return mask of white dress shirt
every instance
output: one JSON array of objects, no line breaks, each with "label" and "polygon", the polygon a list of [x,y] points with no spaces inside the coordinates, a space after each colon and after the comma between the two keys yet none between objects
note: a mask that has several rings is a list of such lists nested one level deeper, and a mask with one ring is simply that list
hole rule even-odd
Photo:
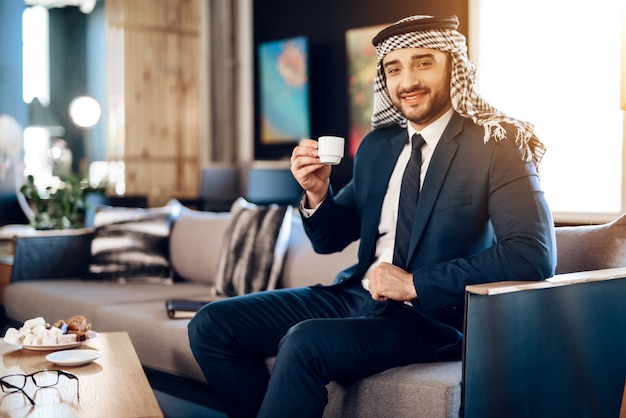
[{"label": "white dress shirt", "polygon": [[368,289],[368,276],[376,267],[379,263],[384,262],[392,263],[394,250],[396,224],[402,178],[411,154],[411,139],[415,133],[421,134],[425,142],[422,148],[422,162],[420,176],[420,188],[423,183],[434,151],[453,113],[453,109],[451,108],[444,115],[424,128],[421,132],[417,132],[409,123],[407,128],[409,141],[405,145],[399,156],[389,181],[387,190],[383,202],[380,221],[378,229],[379,237],[377,241],[374,261],[363,278],[363,286]]}]

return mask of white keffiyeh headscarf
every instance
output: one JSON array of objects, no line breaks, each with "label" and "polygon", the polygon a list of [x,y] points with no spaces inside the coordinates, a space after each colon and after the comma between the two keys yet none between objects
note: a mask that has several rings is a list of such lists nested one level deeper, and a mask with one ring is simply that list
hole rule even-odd
[{"label": "white keffiyeh headscarf", "polygon": [[462,116],[471,119],[477,124],[485,128],[484,142],[488,142],[492,138],[497,141],[506,138],[506,133],[501,123],[513,124],[517,129],[515,142],[522,151],[524,161],[533,161],[537,166],[546,151],[545,147],[533,133],[534,124],[509,117],[486,102],[475,90],[475,82],[476,64],[467,57],[466,38],[456,30],[458,26],[458,20],[456,16],[441,18],[419,15],[405,18],[379,32],[373,40],[378,59],[374,88],[374,106],[372,118],[372,129],[398,124],[404,127],[408,122],[392,102],[387,90],[382,60],[389,52],[403,48],[430,48],[450,53],[452,60],[452,69],[450,95],[454,110]]}]

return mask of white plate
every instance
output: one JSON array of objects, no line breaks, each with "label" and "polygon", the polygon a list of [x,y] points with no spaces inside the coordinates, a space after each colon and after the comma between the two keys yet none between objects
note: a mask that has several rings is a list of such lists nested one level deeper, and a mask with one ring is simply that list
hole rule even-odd
[{"label": "white plate", "polygon": [[65,344],[49,345],[21,345],[25,349],[39,351],[54,351],[68,349],[72,348],[77,347],[83,343],[97,337],[99,335],[94,331],[88,331],[87,335],[90,337],[87,340],[83,341],[69,343]]},{"label": "white plate", "polygon": [[89,349],[76,349],[72,350],[68,350],[58,351],[51,353],[46,356],[47,360],[58,365],[65,366],[77,366],[87,364],[95,360],[101,356],[100,351]]}]

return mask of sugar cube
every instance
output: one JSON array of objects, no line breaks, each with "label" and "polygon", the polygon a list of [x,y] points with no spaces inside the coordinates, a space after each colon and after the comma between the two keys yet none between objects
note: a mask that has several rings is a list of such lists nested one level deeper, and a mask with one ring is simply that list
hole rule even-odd
[{"label": "sugar cube", "polygon": [[50,333],[44,333],[42,339],[42,345],[49,346],[53,345],[57,345],[57,336]]},{"label": "sugar cube", "polygon": [[77,341],[76,336],[75,334],[65,334],[63,335],[59,335],[57,338],[58,344],[65,344],[74,343]]},{"label": "sugar cube", "polygon": [[45,321],[43,317],[38,317],[30,319],[29,319],[24,322],[24,327],[29,328],[33,328],[38,325],[45,326]]},{"label": "sugar cube", "polygon": [[58,336],[63,334],[63,332],[60,328],[52,326],[48,331],[50,334]]},{"label": "sugar cube", "polygon": [[22,344],[25,345],[33,345],[33,340],[37,337],[33,334],[29,334],[23,338]]},{"label": "sugar cube", "polygon": [[47,330],[46,329],[44,326],[44,325],[39,324],[30,329],[33,335],[34,334],[38,336],[41,335],[45,334]]},{"label": "sugar cube", "polygon": [[24,339],[24,335],[20,333],[17,329],[13,328],[9,328],[6,332],[4,337],[4,341],[9,344],[20,345]]}]

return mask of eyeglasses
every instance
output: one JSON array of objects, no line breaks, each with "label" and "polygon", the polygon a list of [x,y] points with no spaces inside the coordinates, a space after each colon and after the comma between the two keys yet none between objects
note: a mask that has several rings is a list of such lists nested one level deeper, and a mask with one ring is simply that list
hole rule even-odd
[{"label": "eyeglasses", "polygon": [[75,379],[77,384],[77,397],[79,400],[79,381],[78,377],[68,372],[61,370],[41,370],[28,375],[18,374],[4,376],[0,378],[0,385],[4,393],[9,393],[22,392],[34,407],[36,402],[23,390],[29,377],[30,377],[37,388],[46,388],[54,386],[59,383],[59,376],[63,375],[70,379]]}]

